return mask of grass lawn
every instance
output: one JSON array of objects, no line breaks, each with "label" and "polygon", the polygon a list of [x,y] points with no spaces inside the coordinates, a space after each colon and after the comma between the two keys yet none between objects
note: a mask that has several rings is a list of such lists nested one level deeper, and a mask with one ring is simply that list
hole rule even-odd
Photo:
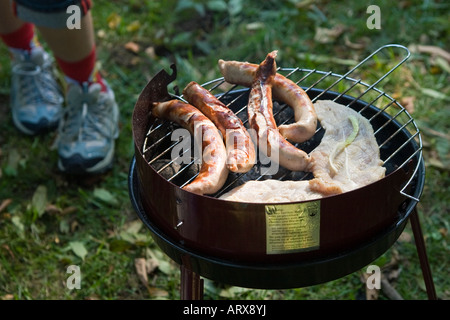
[{"label": "grass lawn", "polygon": [[[95,299],[179,299],[180,270],[157,246],[133,210],[129,198],[127,181],[130,162],[134,154],[131,127],[131,117],[138,95],[153,75],[176,62],[178,70],[177,84],[181,88],[193,80],[202,83],[221,76],[217,66],[217,59],[247,60],[256,63],[263,60],[269,51],[279,49],[278,66],[310,68],[343,74],[372,52],[384,44],[395,43],[410,47],[411,58],[378,86],[405,106],[417,122],[423,139],[426,176],[424,191],[417,206],[438,297],[445,300],[450,298],[449,256],[450,166],[450,113],[449,6],[448,1],[376,1],[380,9],[380,29],[369,29],[367,22],[371,14],[366,10],[374,1],[340,1],[288,0],[284,1],[226,0],[113,1],[97,0],[92,10],[96,32],[99,61],[104,76],[113,88],[121,111],[120,136],[117,141],[115,165],[111,171],[101,176],[79,179],[61,174],[56,168],[57,156],[52,146],[56,133],[31,138],[19,133],[13,125],[9,108],[10,79],[9,58],[6,48],[0,45],[0,299],[65,299],[72,300]],[[345,300],[366,299],[365,268],[342,278],[312,287],[284,290],[257,290],[224,285],[205,279],[205,299],[270,299],[279,300],[336,299]],[[374,263],[381,267],[388,282],[405,300],[427,299],[426,292],[412,233],[409,224],[399,240]],[[373,83],[398,61],[394,53],[389,59],[374,61],[356,75],[368,83]],[[79,266],[82,277],[80,289],[69,289],[66,285],[70,275],[66,269],[71,265]],[[385,291],[380,290],[376,299],[392,299]],[[140,272],[143,265],[148,272]]]}]

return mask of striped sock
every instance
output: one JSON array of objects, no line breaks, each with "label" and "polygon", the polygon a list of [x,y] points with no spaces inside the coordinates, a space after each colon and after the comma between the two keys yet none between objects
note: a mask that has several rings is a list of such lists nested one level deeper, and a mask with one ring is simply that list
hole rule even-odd
[{"label": "striped sock", "polygon": [[64,75],[68,78],[68,82],[77,82],[81,85],[83,82],[94,83],[98,83],[102,86],[102,91],[106,91],[107,89],[99,73],[95,68],[96,56],[96,48],[94,47],[88,56],[78,61],[72,62],[68,62],[58,57],[55,58]]},{"label": "striped sock", "polygon": [[33,48],[34,25],[30,23],[25,23],[18,29],[10,33],[6,34],[0,34],[0,37],[7,46],[11,49],[17,49],[29,51]]}]

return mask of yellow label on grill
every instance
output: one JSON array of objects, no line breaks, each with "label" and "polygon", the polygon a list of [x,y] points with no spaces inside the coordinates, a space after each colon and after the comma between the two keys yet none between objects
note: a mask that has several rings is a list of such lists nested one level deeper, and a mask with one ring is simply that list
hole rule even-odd
[{"label": "yellow label on grill", "polygon": [[266,205],[265,209],[266,221],[266,254],[280,254],[307,251],[319,249],[320,241],[320,201],[314,201],[295,204],[271,205]]}]

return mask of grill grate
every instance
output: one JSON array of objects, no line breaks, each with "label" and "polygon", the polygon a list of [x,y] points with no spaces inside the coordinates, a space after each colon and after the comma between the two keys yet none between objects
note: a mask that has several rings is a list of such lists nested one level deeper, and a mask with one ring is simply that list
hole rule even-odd
[{"label": "grill grate", "polygon": [[[292,68],[278,68],[278,72],[294,81],[306,91],[313,102],[322,99],[329,99],[345,105],[354,109],[368,119],[372,125],[380,150],[380,155],[388,174],[413,162],[414,172],[401,191],[403,195],[415,201],[419,201],[418,196],[408,194],[407,190],[417,173],[422,163],[422,142],[419,130],[411,115],[393,98],[376,87],[382,81],[409,58],[410,52],[406,47],[395,44],[391,44],[381,47],[372,53],[344,75],[312,69]],[[178,126],[170,122],[153,119],[145,138],[143,148],[143,153],[147,161],[159,173],[165,176],[167,180],[181,187],[190,183],[198,173],[195,167],[199,160],[193,157],[190,163],[178,165],[177,162],[184,154],[193,150],[193,144],[188,148],[182,148],[183,154],[172,155],[178,145],[183,142],[182,138],[172,141],[172,133]],[[248,120],[246,109],[250,89],[237,86],[224,86],[224,78],[218,78],[201,85],[213,93],[232,110],[243,122],[246,126]],[[281,167],[276,175],[270,175],[264,174],[266,161],[259,160],[253,169],[247,173],[241,174],[230,173],[225,186],[212,197],[217,197],[237,186],[249,180],[277,179],[282,180],[304,180],[313,178],[312,173],[300,172],[292,172]],[[361,70],[361,67],[383,50],[400,50],[403,54],[403,58],[393,67],[371,85],[350,76]],[[278,125],[293,122],[293,110],[285,104],[274,102],[274,115]],[[299,144],[293,144],[309,153],[319,144],[324,132],[319,124],[316,133],[313,138],[306,142]],[[175,98],[184,100],[182,96],[171,94]],[[225,92],[222,87],[229,87]]]}]

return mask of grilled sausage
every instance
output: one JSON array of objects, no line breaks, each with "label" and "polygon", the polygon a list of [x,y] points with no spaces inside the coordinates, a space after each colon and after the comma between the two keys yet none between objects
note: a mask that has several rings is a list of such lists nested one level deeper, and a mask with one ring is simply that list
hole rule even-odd
[{"label": "grilled sausage", "polygon": [[207,194],[212,194],[220,190],[227,178],[229,172],[226,166],[226,152],[224,143],[220,133],[214,124],[203,114],[196,108],[179,100],[174,99],[169,101],[153,103],[152,114],[156,117],[175,122],[187,130],[193,135],[195,139],[200,138],[195,134],[201,132],[202,158],[202,162],[199,174],[192,182],[183,187],[183,189],[200,195]]},{"label": "grilled sausage", "polygon": [[[295,142],[303,142],[311,138],[315,133],[317,125],[317,116],[313,104],[305,91],[292,81],[282,75],[277,73],[274,78],[273,87],[273,95],[275,99],[287,104],[294,110],[294,118],[295,122],[290,124],[281,125],[277,128],[285,138]],[[225,61],[220,59],[218,63],[221,72],[227,82],[244,86],[250,87],[258,66],[259,65],[246,62],[232,61]]]},{"label": "grilled sausage", "polygon": [[258,66],[250,91],[248,107],[249,125],[256,131],[259,148],[270,158],[289,170],[296,171],[306,170],[310,162],[310,157],[303,151],[297,148],[290,143],[279,133],[273,116],[272,87],[276,73],[276,66],[275,59],[277,51],[273,51],[267,55],[266,59]]},{"label": "grilled sausage", "polygon": [[248,132],[239,118],[224,104],[207,90],[192,80],[183,90],[183,94],[188,102],[197,108],[213,122],[219,130],[223,136],[227,152],[227,166],[230,171],[243,173],[247,172],[252,168],[256,161],[256,155],[254,145]]}]

